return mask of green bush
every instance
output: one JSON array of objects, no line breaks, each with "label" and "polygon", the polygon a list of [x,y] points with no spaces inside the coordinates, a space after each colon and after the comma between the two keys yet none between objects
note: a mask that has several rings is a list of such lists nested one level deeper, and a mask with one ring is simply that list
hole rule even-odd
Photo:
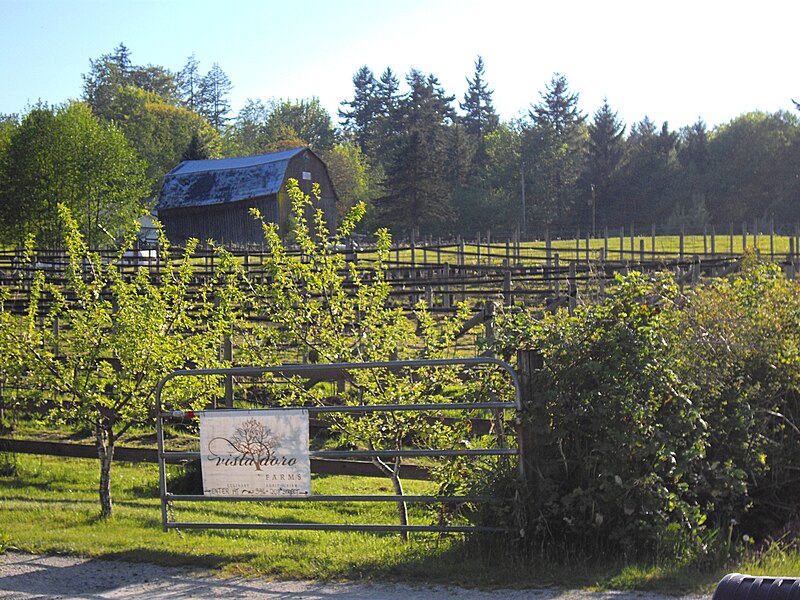
[{"label": "green bush", "polygon": [[550,315],[538,321],[521,314],[502,316],[497,348],[507,359],[521,346],[540,353],[545,361],[536,383],[546,407],[546,427],[538,423],[543,449],[527,501],[528,535],[539,547],[590,550],[610,549],[692,560],[708,555],[714,548],[727,550],[733,535],[765,536],[797,512],[800,430],[795,423],[800,357],[800,298],[797,285],[786,280],[777,268],[748,257],[739,274],[682,296],[668,275],[647,277],[635,272],[622,279],[604,302]]}]

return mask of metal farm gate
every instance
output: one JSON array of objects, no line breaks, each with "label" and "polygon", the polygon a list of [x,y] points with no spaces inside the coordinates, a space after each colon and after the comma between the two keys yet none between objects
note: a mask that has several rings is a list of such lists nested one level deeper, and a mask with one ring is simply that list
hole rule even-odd
[{"label": "metal farm gate", "polygon": [[[460,457],[496,457],[518,471],[524,482],[524,470],[519,441],[521,398],[520,383],[514,370],[508,363],[492,358],[451,359],[335,364],[292,365],[175,371],[164,378],[156,388],[156,414],[162,524],[163,529],[230,529],[430,532],[518,531],[518,527],[492,527],[473,525],[469,523],[409,524],[324,522],[303,521],[299,509],[283,522],[236,522],[223,517],[217,522],[182,520],[174,518],[179,503],[255,501],[285,508],[287,503],[324,502],[360,503],[417,503],[444,506],[476,505],[510,500],[502,498],[470,495],[399,495],[395,494],[343,495],[314,494],[308,489],[279,490],[277,494],[264,487],[245,492],[235,488],[215,488],[213,493],[172,493],[168,487],[167,465],[201,460],[201,451],[169,450],[173,438],[165,433],[175,422],[200,417],[200,441],[203,437],[203,418],[226,416],[244,418],[248,415],[295,418],[300,410],[321,421],[337,414],[356,419],[379,414],[391,415],[411,411],[432,421],[465,411],[472,415],[481,415],[484,434],[481,447],[471,447],[467,441],[455,448],[405,447],[399,450],[329,449],[310,450],[307,436],[305,443],[308,459],[317,463],[337,461],[421,459],[425,461],[456,460]],[[475,397],[449,402],[380,404],[291,406],[264,408],[265,404],[233,396],[233,383],[245,382],[257,391],[277,382],[300,381],[309,387],[321,382],[344,390],[344,380],[353,371],[371,370],[377,374],[390,372],[410,376],[421,369],[458,368],[460,378],[487,378],[494,372],[508,378],[513,388],[514,401]],[[195,412],[170,409],[163,401],[165,385],[178,378],[210,378],[225,382],[225,407]],[[267,450],[251,452],[246,462],[257,467],[259,460],[267,471],[271,462],[280,461]],[[359,463],[339,462],[345,466]],[[216,463],[226,462],[215,456]]]}]

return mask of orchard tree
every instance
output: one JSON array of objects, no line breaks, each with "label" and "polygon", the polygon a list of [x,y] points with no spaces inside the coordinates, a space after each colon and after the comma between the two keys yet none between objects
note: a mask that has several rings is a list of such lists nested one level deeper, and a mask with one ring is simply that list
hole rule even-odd
[{"label": "orchard tree", "polygon": [[[189,242],[180,262],[172,264],[166,239],[161,236],[159,251],[160,279],[154,282],[147,267],[131,275],[123,272],[124,253],[132,248],[136,235],[129,235],[114,260],[107,261],[91,250],[68,209],[61,204],[58,215],[64,226],[68,265],[65,282],[49,280],[47,272],[37,271],[32,286],[24,330],[19,333],[18,347],[22,349],[30,388],[54,391],[50,416],[57,422],[86,425],[94,432],[100,467],[99,499],[103,518],[112,515],[111,470],[116,443],[134,427],[152,425],[156,384],[167,374],[179,368],[224,366],[218,358],[221,337],[233,327],[241,301],[237,287],[226,270],[236,271],[230,256],[220,251],[220,271],[196,293],[192,289],[194,240]],[[180,406],[202,408],[214,389],[214,382],[194,382],[182,387],[169,385],[164,397]]]},{"label": "orchard tree", "polygon": [[[300,349],[310,362],[329,363],[382,362],[400,359],[452,357],[456,332],[468,314],[466,305],[461,305],[455,317],[436,321],[422,303],[415,308],[416,321],[409,318],[401,308],[392,306],[386,272],[391,244],[389,233],[384,229],[378,230],[375,260],[368,266],[349,262],[327,242],[330,236],[321,211],[315,212],[312,225],[307,218],[311,205],[311,199],[301,191],[297,180],[290,180],[286,190],[293,203],[293,237],[303,253],[303,261],[287,252],[275,223],[263,224],[269,259],[265,264],[270,283],[251,282],[256,306],[272,325],[249,344],[250,360],[263,364],[279,364],[285,357],[281,350],[287,344]],[[333,427],[344,443],[371,450],[400,450],[406,444],[416,442],[422,447],[431,447],[433,437],[456,445],[465,433],[464,423],[431,422],[426,416],[412,411],[358,415],[343,414],[335,419]],[[348,377],[350,385],[342,394],[343,401],[350,405],[432,402],[447,402],[444,390],[459,385],[457,370],[452,368],[425,368],[415,377],[389,369],[349,371]],[[294,385],[283,400],[289,404],[301,402],[324,403],[325,390]],[[376,457],[372,461],[392,482],[396,495],[403,496],[400,457],[389,461]],[[364,211],[363,205],[358,205],[343,221],[336,236],[339,240],[350,235]],[[401,524],[407,524],[406,505],[401,500],[397,505]],[[319,196],[319,186],[315,184],[313,194]]]}]

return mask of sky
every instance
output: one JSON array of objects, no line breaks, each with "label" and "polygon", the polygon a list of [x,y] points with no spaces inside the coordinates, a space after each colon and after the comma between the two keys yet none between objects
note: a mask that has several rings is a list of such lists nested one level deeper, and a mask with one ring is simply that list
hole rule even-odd
[{"label": "sky", "polygon": [[177,72],[193,52],[205,73],[216,61],[234,84],[230,97],[235,112],[249,99],[306,99],[317,96],[336,122],[340,102],[353,98],[352,76],[361,65],[368,65],[378,77],[388,66],[402,78],[412,67],[438,77],[446,92],[462,99],[477,56],[482,55],[495,106],[503,121],[517,118],[538,100],[555,73],[566,75],[571,91],[579,94],[579,107],[590,118],[605,100],[628,126],[647,117],[658,124],[667,121],[674,130],[702,119],[712,128],[750,111],[795,110],[792,97],[800,101],[800,45],[797,34],[800,6],[798,0],[517,0],[59,0],[0,0],[0,113],[21,113],[39,100],[55,105],[80,97],[89,62],[125,43],[135,65],[157,64]]}]

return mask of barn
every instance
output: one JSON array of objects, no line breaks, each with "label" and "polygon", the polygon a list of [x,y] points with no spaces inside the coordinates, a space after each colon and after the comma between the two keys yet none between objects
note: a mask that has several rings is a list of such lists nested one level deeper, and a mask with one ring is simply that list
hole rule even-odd
[{"label": "barn", "polygon": [[257,208],[266,221],[277,223],[282,236],[286,235],[291,206],[286,191],[287,180],[295,178],[304,192],[310,193],[313,182],[321,187],[321,207],[324,212],[329,229],[334,232],[336,225],[336,195],[326,165],[310,148],[301,148],[255,156],[225,159],[184,161],[167,174],[159,194],[156,212],[168,238],[173,243],[181,244],[192,237],[202,240],[212,239],[225,244],[243,245],[263,242],[263,232],[260,225],[249,213],[251,208]]}]

